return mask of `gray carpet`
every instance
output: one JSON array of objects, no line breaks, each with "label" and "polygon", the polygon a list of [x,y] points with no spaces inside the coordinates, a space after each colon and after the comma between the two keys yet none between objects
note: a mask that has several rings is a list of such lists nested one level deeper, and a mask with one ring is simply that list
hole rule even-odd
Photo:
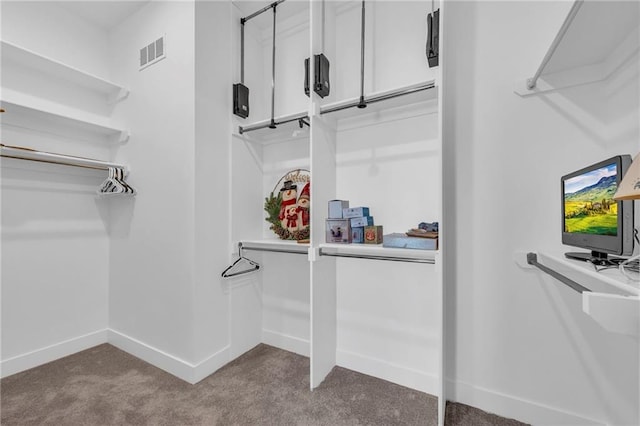
[{"label": "gray carpet", "polygon": [[[342,368],[336,367],[317,390],[309,392],[309,359],[298,355],[265,345],[260,345],[195,385],[188,384],[108,344],[104,344],[39,367],[5,378],[0,383],[1,404],[0,424],[6,425],[286,425],[435,425],[437,421],[437,399],[429,395]],[[504,419],[461,404],[447,404],[447,425],[487,425],[516,426],[522,423]]]}]

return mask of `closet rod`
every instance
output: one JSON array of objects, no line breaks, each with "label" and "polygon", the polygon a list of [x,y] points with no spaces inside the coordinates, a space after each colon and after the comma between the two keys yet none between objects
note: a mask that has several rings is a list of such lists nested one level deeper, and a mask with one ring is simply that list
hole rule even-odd
[{"label": "closet rod", "polygon": [[[409,88],[369,97],[365,97],[365,103],[368,104],[383,101],[394,98],[430,89],[435,88],[435,83],[432,81],[416,87]],[[325,114],[343,110],[355,107],[360,107],[361,103],[361,100],[356,100],[347,104],[324,108],[321,107],[320,114]]]},{"label": "closet rod", "polygon": [[269,5],[257,11],[246,17],[241,18],[241,23],[243,24],[249,20],[267,11],[272,8],[276,7],[279,4],[285,1],[286,0],[277,0]]},{"label": "closet rod", "polygon": [[579,293],[590,292],[591,290],[585,287],[569,278],[550,268],[538,262],[537,258],[537,254],[531,252],[527,254],[527,263],[537,268],[550,275],[561,282]]},{"label": "closet rod", "polygon": [[533,77],[527,80],[527,89],[532,90],[536,87],[537,81],[548,63],[551,59],[557,48],[561,42],[572,23],[573,20],[577,14],[584,0],[575,0],[557,35],[556,36]]},{"label": "closet rod", "polygon": [[126,166],[120,164],[82,157],[39,151],[28,148],[16,146],[11,146],[0,144],[0,156],[4,157],[31,161],[35,161],[94,169],[107,170],[110,168],[115,168],[127,171]]},{"label": "closet rod", "polygon": [[[309,118],[307,114],[303,113],[304,114],[299,114],[283,120],[274,122],[276,126],[287,123],[296,121],[300,122],[309,126],[308,122]],[[257,124],[246,126],[239,126],[239,134],[243,135],[243,133],[257,130],[267,128],[271,128],[272,122],[261,124]]]},{"label": "closet rod", "polygon": [[392,261],[403,262],[416,263],[431,264],[435,264],[435,260],[431,259],[426,259],[408,258],[387,256],[373,255],[368,255],[346,254],[330,253],[324,252],[321,247],[320,251],[320,255],[323,256],[342,257],[363,259],[376,260]]},{"label": "closet rod", "polygon": [[[249,250],[257,251],[270,252],[281,253],[298,254],[307,255],[307,251],[299,251],[284,249],[267,248],[259,247],[261,248],[255,247],[248,247],[242,246],[242,250],[246,251]],[[306,245],[305,248],[307,248]]]}]

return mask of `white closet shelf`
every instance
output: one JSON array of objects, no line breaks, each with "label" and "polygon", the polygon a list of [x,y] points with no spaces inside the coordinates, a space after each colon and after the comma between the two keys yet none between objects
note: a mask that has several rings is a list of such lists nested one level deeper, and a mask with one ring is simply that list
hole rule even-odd
[{"label": "white closet shelf", "polygon": [[127,141],[130,135],[127,130],[114,126],[109,118],[73,108],[30,95],[2,88],[0,103],[5,111],[2,115],[2,123],[24,126],[26,124],[32,125],[36,123],[47,126],[53,125],[79,129],[101,135],[116,136],[119,142]]},{"label": "white closet shelf", "polygon": [[377,113],[392,111],[396,109],[413,109],[420,104],[424,104],[430,101],[436,101],[438,97],[438,87],[433,79],[414,84],[397,88],[396,89],[377,92],[365,96],[366,108],[358,108],[359,98],[352,98],[325,104],[320,107],[320,113],[324,116],[331,117],[337,121]]},{"label": "white closet shelf", "polygon": [[293,240],[265,239],[259,240],[244,240],[240,241],[243,250],[277,252],[297,254],[307,254],[310,246],[308,243],[299,243]]},{"label": "white closet shelf", "polygon": [[[540,75],[532,88],[528,86],[530,79],[516,82],[515,92],[521,96],[528,96],[568,87],[606,80],[617,70],[636,54],[640,48],[639,41],[638,2],[595,2],[575,0],[573,6],[536,72]],[[532,72],[533,80],[535,76]]]},{"label": "white closet shelf", "polygon": [[[234,135],[248,141],[266,144],[293,140],[296,139],[308,139],[309,135],[309,120],[307,111],[275,117],[276,128],[268,128],[271,123],[271,119],[267,119],[247,124],[240,124],[238,131]],[[307,125],[300,121],[303,120]]]},{"label": "white closet shelf", "polygon": [[[590,263],[566,259],[562,253],[533,252],[536,256],[539,263],[568,279],[586,288],[581,292],[583,312],[590,316],[604,328],[611,332],[635,336],[640,336],[640,282],[632,281],[624,277],[618,269],[607,269],[597,272]],[[527,263],[527,252],[516,252],[515,257],[516,262],[523,268],[534,268],[534,265]],[[555,277],[558,281],[562,278]]]},{"label": "white closet shelf", "polygon": [[122,86],[69,65],[9,42],[2,40],[0,44],[3,66],[10,63],[14,63],[24,67],[37,70],[53,77],[68,81],[77,85],[106,95],[109,102],[115,102],[126,97],[130,91]]},{"label": "white closet shelf", "polygon": [[352,257],[379,260],[392,260],[409,262],[428,263],[435,263],[437,250],[426,250],[395,248],[385,247],[381,244],[376,245],[372,244],[346,244],[324,243],[319,245],[321,255],[326,255],[340,257]]}]

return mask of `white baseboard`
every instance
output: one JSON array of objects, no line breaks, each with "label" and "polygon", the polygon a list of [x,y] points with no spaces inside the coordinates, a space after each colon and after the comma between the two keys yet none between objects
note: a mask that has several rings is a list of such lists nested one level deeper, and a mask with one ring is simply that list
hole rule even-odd
[{"label": "white baseboard", "polygon": [[231,361],[230,346],[228,345],[225,347],[194,366],[193,375],[193,384],[197,383],[212,374]]},{"label": "white baseboard", "polygon": [[191,363],[174,356],[115,330],[109,328],[109,333],[108,342],[114,346],[149,363],[189,383],[194,384],[205,378],[230,361],[229,358],[229,348],[228,346],[204,360],[196,364]]},{"label": "white baseboard", "polygon": [[4,378],[9,376],[35,367],[93,347],[108,342],[108,330],[104,329],[77,337],[20,355],[4,360],[0,363],[0,377]]},{"label": "white baseboard", "polygon": [[310,355],[310,342],[307,340],[273,331],[263,329],[262,334],[262,339],[263,343],[304,356],[309,357]]},{"label": "white baseboard", "polygon": [[561,409],[488,389],[460,381],[447,380],[446,384],[448,399],[478,408],[507,418],[511,418],[534,425],[591,426],[601,426],[605,423],[583,417],[575,413],[568,412]]},{"label": "white baseboard", "polygon": [[372,376],[426,393],[433,395],[438,396],[438,380],[437,376],[386,361],[347,351],[337,350],[336,357],[336,361],[337,365],[348,369]]}]

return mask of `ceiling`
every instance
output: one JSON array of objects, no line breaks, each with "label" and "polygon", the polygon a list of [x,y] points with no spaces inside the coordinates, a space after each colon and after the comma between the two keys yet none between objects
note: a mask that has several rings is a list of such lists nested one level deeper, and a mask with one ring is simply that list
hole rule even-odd
[{"label": "ceiling", "polygon": [[135,1],[130,1],[87,0],[83,1],[62,1],[57,3],[72,13],[105,30],[109,30],[119,24],[127,17],[131,15],[147,4],[151,0]]},{"label": "ceiling", "polygon": [[[56,2],[68,11],[105,30],[109,30],[140,9],[152,0],[74,0]],[[278,7],[278,20],[282,20],[302,12],[308,9],[308,0],[286,0],[286,2]],[[273,3],[273,1],[257,0],[233,0],[233,4],[239,9],[242,16],[247,16]],[[253,20],[253,24],[261,28],[269,28],[272,24],[272,13],[264,13]]]}]

